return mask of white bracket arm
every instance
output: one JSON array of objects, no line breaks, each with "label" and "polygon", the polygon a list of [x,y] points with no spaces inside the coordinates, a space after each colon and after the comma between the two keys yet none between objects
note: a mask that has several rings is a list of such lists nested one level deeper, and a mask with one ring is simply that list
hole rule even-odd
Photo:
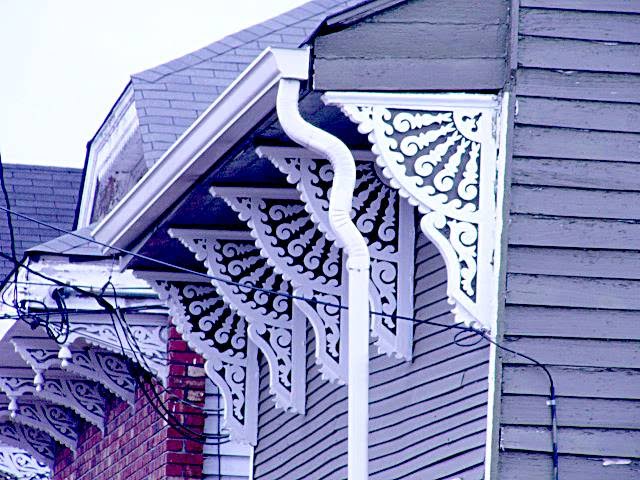
[{"label": "white bracket arm", "polygon": [[59,356],[63,361],[63,368],[72,360],[68,349],[70,345],[79,340],[114,353],[124,355],[152,374],[156,376],[164,383],[168,376],[167,353],[168,329],[166,325],[166,315],[161,316],[163,320],[162,325],[137,323],[134,315],[128,315],[125,327],[118,323],[114,324],[105,319],[96,320],[89,322],[72,322],[70,331],[66,345],[61,348]]},{"label": "white bracket arm", "polygon": [[[305,210],[304,204],[298,199],[295,191],[291,189],[263,189],[214,187],[210,192],[223,198],[238,214],[240,219],[246,222],[261,254],[294,288],[294,294],[301,298],[308,298],[329,304],[346,306],[348,294],[346,272],[342,252],[320,232]],[[347,380],[347,309],[294,299],[294,303],[306,316],[314,330],[316,363],[324,379],[344,384]]]},{"label": "white bracket arm", "polygon": [[[96,348],[86,349],[74,349],[70,350],[71,359],[63,371],[99,383],[118,397],[133,405],[135,397],[136,381],[130,374],[126,359],[117,354]],[[47,379],[47,370],[61,369],[61,361],[58,357],[59,350],[51,346],[51,342],[46,339],[19,339],[15,338],[11,340],[17,353],[32,369],[35,375],[34,385],[41,390]]]},{"label": "white bracket arm", "polygon": [[190,275],[166,272],[147,272],[137,271],[136,276],[145,279],[158,294],[161,300],[166,302],[172,322],[190,348],[205,357],[205,369],[209,377],[218,387],[224,401],[223,429],[229,433],[232,442],[255,445],[257,441],[259,367],[257,357],[257,347],[248,337],[245,318],[237,314],[228,306],[210,283],[203,283],[204,279]]},{"label": "white bracket arm", "polygon": [[43,465],[52,466],[55,460],[56,444],[54,440],[46,433],[28,426],[8,421],[0,421],[0,442],[1,444],[25,450],[36,460]]},{"label": "white bracket arm", "polygon": [[12,479],[19,480],[44,480],[50,478],[51,474],[51,470],[44,464],[39,462],[32,456],[22,449],[0,445],[0,476],[3,474]]},{"label": "white bracket arm", "polygon": [[413,94],[329,92],[323,97],[326,103],[340,106],[346,115],[357,124],[360,132],[368,135],[379,166],[394,188],[412,204],[417,206],[422,216],[420,228],[438,248],[445,260],[448,276],[448,296],[458,322],[490,330],[494,322],[497,291],[494,257],[496,247],[497,201],[497,118],[500,106],[498,97],[490,95],[444,94]]},{"label": "white bracket arm", "polygon": [[[306,328],[304,315],[287,296],[270,294],[269,291],[285,292],[288,296],[294,293],[291,286],[260,254],[248,232],[228,231],[171,229],[168,234],[178,239],[206,266],[209,275],[217,279],[211,281],[218,293],[231,308],[248,321],[248,336],[266,357],[269,367],[270,390],[278,407],[296,413],[304,413],[306,396]],[[238,285],[253,285],[263,290],[249,289]]]},{"label": "white bracket arm", "polygon": [[[413,342],[413,323],[397,319],[393,316],[409,317],[413,316],[415,231],[413,207],[400,199],[398,193],[379,174],[373,156],[370,152],[355,151],[356,177],[352,210],[353,221],[367,242],[371,261],[370,286],[370,302],[372,312],[380,312],[385,315],[372,315],[371,331],[381,352],[411,361]],[[289,182],[295,185],[302,204],[313,221],[329,240],[337,240],[331,229],[329,215],[329,201],[334,173],[329,161],[308,149],[284,147],[272,147],[262,146],[257,149],[258,154],[269,159],[286,175]],[[343,287],[348,287],[345,280]]]},{"label": "white bracket arm", "polygon": [[67,408],[41,401],[33,401],[29,403],[22,403],[17,411],[11,411],[7,406],[0,414],[0,421],[10,421],[25,425],[45,433],[60,444],[67,447],[73,451],[77,449],[79,418]]},{"label": "white bracket arm", "polygon": [[82,418],[103,430],[106,413],[105,398],[98,384],[92,381],[78,378],[71,378],[63,376],[45,378],[41,385],[36,386],[33,381],[33,376],[13,376],[2,371],[0,375],[0,388],[12,402],[13,406],[19,410],[22,398],[28,403],[33,398],[44,400],[70,409]]}]

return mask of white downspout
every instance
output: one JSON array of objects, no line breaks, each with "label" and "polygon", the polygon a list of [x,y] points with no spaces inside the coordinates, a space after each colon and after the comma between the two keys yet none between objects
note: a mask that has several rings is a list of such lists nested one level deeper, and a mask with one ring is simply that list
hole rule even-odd
[{"label": "white downspout", "polygon": [[298,106],[300,80],[280,79],[277,99],[277,114],[281,125],[287,135],[295,142],[329,160],[334,170],[334,174],[329,203],[329,221],[334,233],[347,254],[348,284],[348,409],[348,480],[368,480],[368,431],[369,415],[368,411],[369,361],[369,311],[368,294],[370,258],[368,248],[365,240],[351,219],[352,201],[356,178],[355,161],[348,147],[336,137],[306,122],[299,113]]}]

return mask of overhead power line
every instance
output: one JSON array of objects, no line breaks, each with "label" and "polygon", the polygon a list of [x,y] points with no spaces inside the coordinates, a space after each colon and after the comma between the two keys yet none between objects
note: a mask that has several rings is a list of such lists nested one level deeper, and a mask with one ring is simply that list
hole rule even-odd
[{"label": "overhead power line", "polygon": [[[0,157],[0,178],[7,207],[0,207],[6,214],[12,241],[12,258],[2,253],[1,256],[14,262],[15,267],[15,274],[14,287],[17,295],[17,269],[21,267],[26,268],[16,259],[11,216],[15,216],[39,225],[122,254],[127,255],[171,269],[206,279],[289,299],[302,301],[314,305],[320,305],[348,311],[348,306],[292,294],[288,292],[273,290],[251,284],[233,281],[226,278],[204,273],[122,248],[107,244],[66,229],[55,226],[18,212],[13,211],[10,207],[8,194],[4,185],[4,176]],[[558,458],[557,423],[557,410],[555,384],[552,376],[547,366],[530,356],[503,345],[484,331],[471,326],[456,324],[448,324],[405,316],[372,311],[369,314],[400,320],[458,330],[460,334],[466,332],[479,336],[479,341],[483,339],[502,351],[507,352],[524,359],[543,370],[549,381],[550,387],[548,404],[550,408],[552,423],[551,427],[552,441],[553,471],[553,480],[559,480]],[[100,295],[91,291],[87,291],[58,280],[47,279],[63,286],[69,286],[78,292],[93,298],[111,315],[117,315],[117,309]],[[454,342],[461,347],[473,346],[477,343],[464,343],[464,339],[456,335]],[[143,394],[147,395],[146,389],[142,388]],[[124,345],[119,337],[122,347],[124,353]],[[114,297],[117,304],[117,293]]]}]

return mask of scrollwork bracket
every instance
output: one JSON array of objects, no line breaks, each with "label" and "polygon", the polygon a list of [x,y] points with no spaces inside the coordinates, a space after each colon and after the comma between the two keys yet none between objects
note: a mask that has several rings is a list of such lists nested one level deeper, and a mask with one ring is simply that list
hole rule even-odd
[{"label": "scrollwork bracket", "polygon": [[[269,367],[269,385],[277,407],[296,413],[304,413],[306,396],[306,328],[304,315],[291,300],[293,290],[289,282],[280,275],[261,255],[248,232],[232,231],[171,229],[168,234],[178,239],[204,264],[218,293],[232,309],[248,321],[248,337],[266,357]],[[285,292],[286,296],[270,294],[270,291]],[[244,284],[254,286],[258,289],[242,288]]]},{"label": "scrollwork bracket", "polygon": [[259,371],[256,345],[248,339],[246,319],[237,314],[228,306],[210,283],[203,283],[203,279],[188,275],[165,272],[139,272],[135,275],[146,280],[168,307],[171,320],[182,337],[192,349],[203,356],[206,360],[205,369],[209,377],[217,386],[224,400],[223,429],[229,433],[231,440],[241,443],[255,445],[257,438],[258,379]]},{"label": "scrollwork bracket", "polygon": [[502,185],[498,181],[498,119],[500,104],[498,97],[489,95],[443,94],[405,94],[331,92],[324,95],[325,103],[338,106],[357,125],[360,132],[368,136],[377,164],[394,189],[411,204],[417,206],[421,215],[420,228],[438,248],[445,260],[448,276],[448,295],[457,321],[490,331],[495,320],[495,306],[497,302],[497,277],[494,256],[499,244],[497,190]]}]

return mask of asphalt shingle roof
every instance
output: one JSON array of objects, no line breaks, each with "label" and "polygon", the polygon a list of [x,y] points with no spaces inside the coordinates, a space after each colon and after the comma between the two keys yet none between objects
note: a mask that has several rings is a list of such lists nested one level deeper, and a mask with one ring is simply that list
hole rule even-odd
[{"label": "asphalt shingle roof", "polygon": [[352,6],[363,3],[363,0],[314,0],[269,20],[228,36],[201,49],[169,62],[134,75],[131,79],[143,142],[144,158],[147,168],[153,164],[240,73],[267,47],[295,48],[303,44],[326,17]]},{"label": "asphalt shingle roof", "polygon": [[[25,165],[4,164],[5,181],[9,195],[11,209],[63,229],[69,229],[73,227],[81,182],[82,170],[78,169]],[[24,251],[36,245],[48,241],[61,235],[57,231],[14,216],[13,221],[18,259],[21,259]],[[5,213],[0,211],[0,252],[11,254],[9,232]],[[12,263],[0,258],[0,281],[11,271]],[[4,198],[0,202],[5,207]]]}]

